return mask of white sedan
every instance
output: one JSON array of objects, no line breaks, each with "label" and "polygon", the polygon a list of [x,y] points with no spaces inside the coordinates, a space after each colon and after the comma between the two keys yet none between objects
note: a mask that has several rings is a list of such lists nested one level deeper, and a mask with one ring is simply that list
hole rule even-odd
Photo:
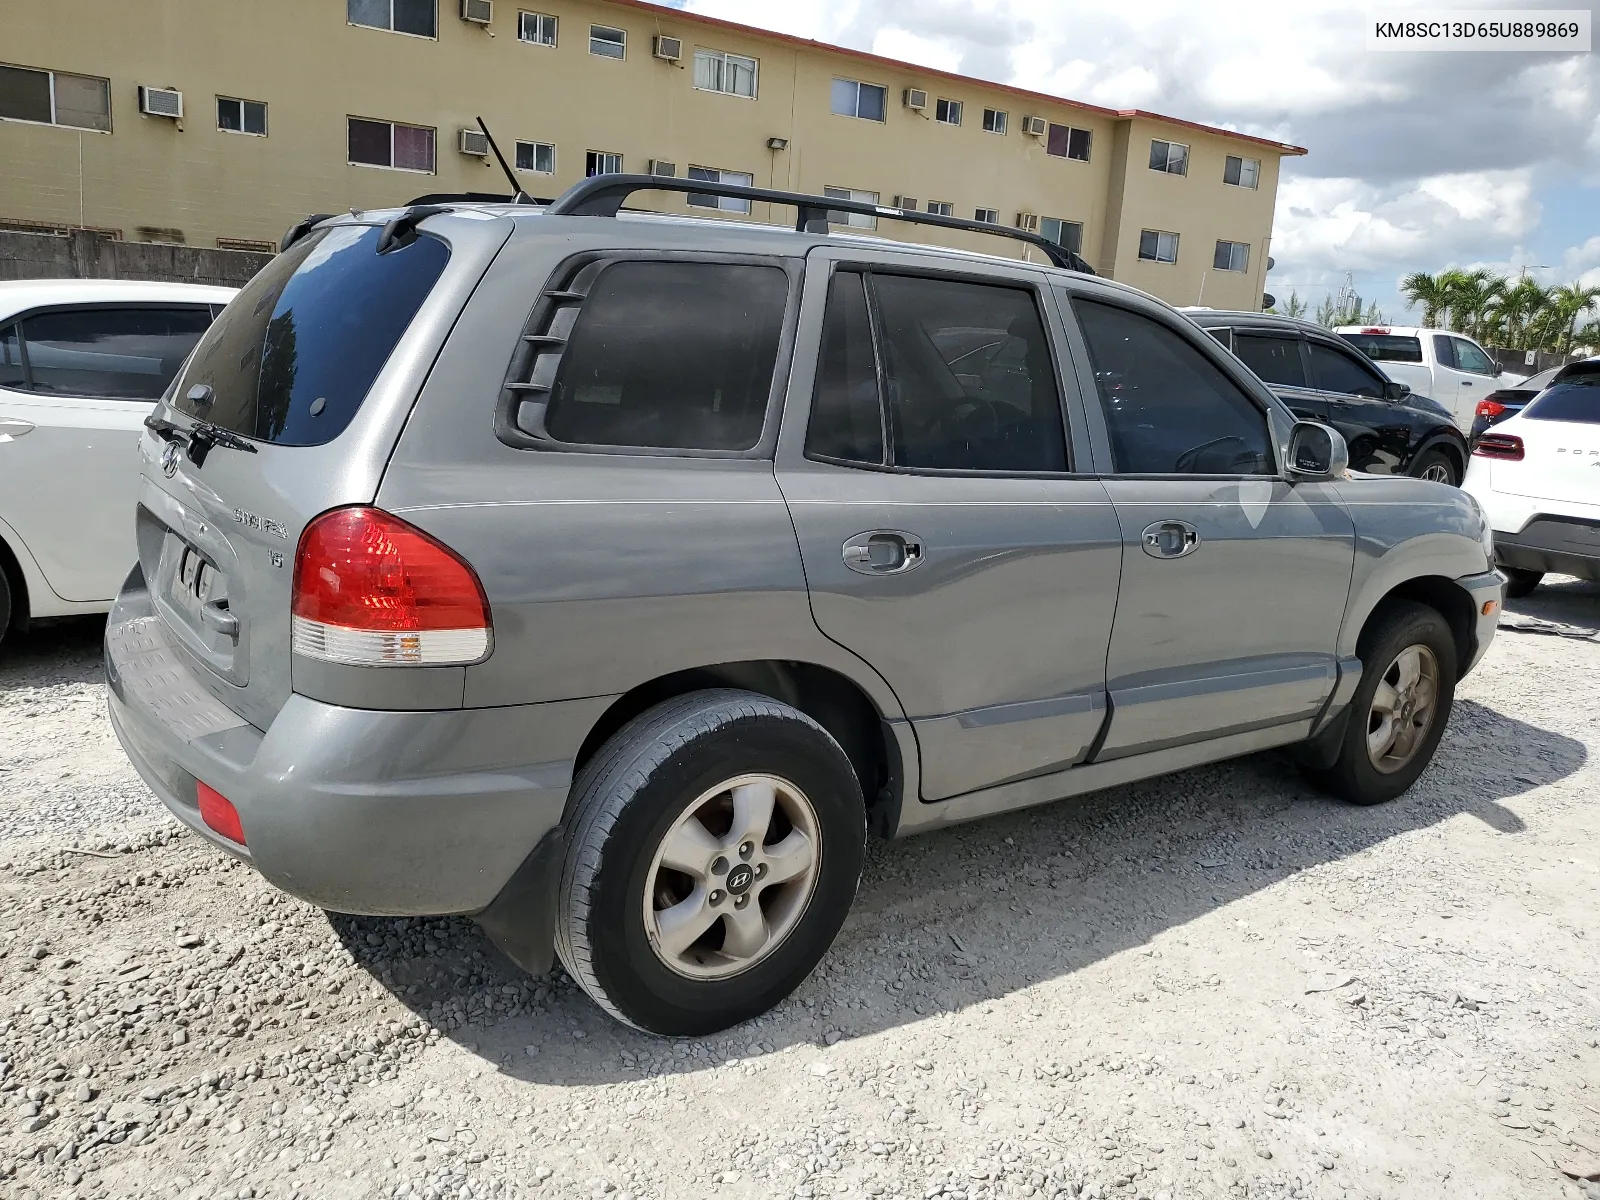
[{"label": "white sedan", "polygon": [[32,619],[107,611],[136,559],[134,510],[138,470],[136,449],[140,426],[212,320],[235,293],[235,289],[198,285],[125,281],[45,280],[0,282],[0,638]]},{"label": "white sedan", "polygon": [[1486,512],[1494,534],[1496,563],[1507,579],[1506,596],[1517,597],[1532,591],[1547,571],[1600,581],[1600,362],[1599,358],[1571,363],[1556,374],[1549,386],[1517,414],[1486,431],[1475,446],[1463,485]]}]

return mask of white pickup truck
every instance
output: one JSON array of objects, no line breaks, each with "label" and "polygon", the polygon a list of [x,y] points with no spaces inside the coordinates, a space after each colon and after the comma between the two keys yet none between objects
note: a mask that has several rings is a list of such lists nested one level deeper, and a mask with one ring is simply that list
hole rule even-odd
[{"label": "white pickup truck", "polygon": [[1475,341],[1458,333],[1417,327],[1361,326],[1337,326],[1334,331],[1377,364],[1391,379],[1408,384],[1414,392],[1427,396],[1446,407],[1463,433],[1471,429],[1477,403],[1492,390],[1519,382],[1522,377],[1505,373],[1496,361]]}]

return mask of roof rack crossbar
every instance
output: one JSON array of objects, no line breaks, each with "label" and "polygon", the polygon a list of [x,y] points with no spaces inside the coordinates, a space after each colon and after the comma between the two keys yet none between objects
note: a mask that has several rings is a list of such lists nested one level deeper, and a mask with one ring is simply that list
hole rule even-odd
[{"label": "roof rack crossbar", "polygon": [[1080,255],[1036,233],[998,224],[906,210],[865,202],[709,181],[645,175],[608,174],[590,177],[570,188],[544,208],[547,215],[615,217],[627,199],[637,191],[669,191],[742,199],[792,206],[797,209],[796,230],[801,232],[826,233],[830,213],[841,212],[1007,237],[1038,248],[1053,265],[1086,274],[1096,273]]}]

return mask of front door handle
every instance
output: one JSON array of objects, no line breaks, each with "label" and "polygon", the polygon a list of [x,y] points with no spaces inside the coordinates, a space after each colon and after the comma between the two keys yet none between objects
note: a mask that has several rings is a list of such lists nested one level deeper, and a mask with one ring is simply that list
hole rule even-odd
[{"label": "front door handle", "polygon": [[877,530],[856,535],[843,544],[842,554],[845,565],[850,569],[859,573],[873,575],[895,575],[910,571],[921,564],[925,557],[923,540],[909,533],[892,530]]},{"label": "front door handle", "polygon": [[1142,549],[1150,556],[1165,559],[1181,558],[1195,551],[1201,542],[1196,527],[1186,521],[1176,520],[1155,522],[1144,529],[1141,540]]},{"label": "front door handle", "polygon": [[32,431],[36,427],[31,423],[20,419],[0,418],[0,443],[14,440],[23,436]]}]

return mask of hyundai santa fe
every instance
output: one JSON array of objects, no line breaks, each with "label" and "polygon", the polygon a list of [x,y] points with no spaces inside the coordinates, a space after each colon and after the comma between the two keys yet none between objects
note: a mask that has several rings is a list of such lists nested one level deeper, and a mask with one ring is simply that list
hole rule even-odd
[{"label": "hyundai santa fe", "polygon": [[108,622],[106,656],[114,727],[138,771],[179,820],[289,893],[346,914],[471,914],[512,961],[538,973],[554,958],[612,1015],[656,1034],[704,1034],[763,1012],[798,986],[827,950],[853,900],[868,832],[890,838],[1273,747],[1291,747],[1319,783],[1357,804],[1395,798],[1423,772],[1444,730],[1455,686],[1493,637],[1501,591],[1486,523],[1470,496],[1427,480],[1351,474],[1338,432],[1294,417],[1238,360],[1164,303],[1095,275],[1036,235],[1000,229],[1042,263],[829,232],[834,209],[964,228],[966,221],[697,180],[693,188],[799,209],[795,228],[620,211],[632,192],[682,188],[676,180],[614,176],[588,180],[547,206],[439,202],[304,223],[214,324],[147,424],[136,518],[139,559]]}]

